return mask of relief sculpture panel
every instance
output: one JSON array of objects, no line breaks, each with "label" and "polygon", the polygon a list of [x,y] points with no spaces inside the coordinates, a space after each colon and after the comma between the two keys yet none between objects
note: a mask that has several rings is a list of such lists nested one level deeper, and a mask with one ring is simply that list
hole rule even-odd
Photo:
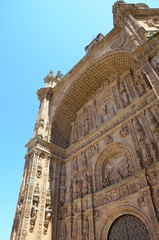
[{"label": "relief sculpture panel", "polygon": [[134,171],[131,161],[128,156],[124,156],[120,153],[121,154],[116,154],[113,156],[109,158],[110,159],[106,161],[106,164],[104,164],[102,173],[103,181],[103,187],[106,187],[117,183],[127,178],[132,175]]},{"label": "relief sculpture panel", "polygon": [[72,128],[70,140],[70,144],[74,143],[81,139],[92,131],[97,128],[102,124],[110,120],[121,110],[129,106],[138,96],[140,97],[147,93],[150,88],[151,88],[146,77],[142,71],[139,69],[134,72],[132,70],[128,71],[122,75],[117,75],[111,76],[111,78],[104,81],[87,100],[83,107],[76,113],[76,118],[74,122],[72,122],[71,126]]}]

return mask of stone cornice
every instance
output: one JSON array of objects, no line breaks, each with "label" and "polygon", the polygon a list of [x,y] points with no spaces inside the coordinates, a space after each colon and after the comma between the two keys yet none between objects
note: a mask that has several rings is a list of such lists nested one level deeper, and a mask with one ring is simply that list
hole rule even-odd
[{"label": "stone cornice", "polygon": [[59,158],[62,160],[64,159],[66,154],[65,153],[65,149],[62,148],[54,144],[48,142],[38,137],[35,137],[33,138],[25,145],[28,149],[28,153],[31,153],[29,152],[34,151],[34,148],[38,148],[39,150],[51,155],[52,156]]},{"label": "stone cornice", "polygon": [[53,94],[53,88],[49,87],[50,88],[42,88],[37,91],[37,94],[38,98],[40,101],[44,99],[44,98],[51,99],[51,98]]}]

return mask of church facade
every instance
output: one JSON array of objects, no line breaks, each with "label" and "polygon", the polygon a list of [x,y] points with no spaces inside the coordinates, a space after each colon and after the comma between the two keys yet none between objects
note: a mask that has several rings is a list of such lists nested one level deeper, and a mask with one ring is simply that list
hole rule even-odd
[{"label": "church facade", "polygon": [[63,77],[60,72],[54,77],[51,71],[45,78],[45,87],[40,89],[37,93],[40,103],[39,111],[35,126],[33,138],[27,144],[27,151],[23,177],[11,236],[11,240],[118,240],[126,240],[145,239],[155,240],[159,239],[159,32],[159,9],[151,9],[145,4],[127,4],[123,1],[117,1],[113,7],[114,28],[105,36],[100,34],[85,48],[86,56]]}]

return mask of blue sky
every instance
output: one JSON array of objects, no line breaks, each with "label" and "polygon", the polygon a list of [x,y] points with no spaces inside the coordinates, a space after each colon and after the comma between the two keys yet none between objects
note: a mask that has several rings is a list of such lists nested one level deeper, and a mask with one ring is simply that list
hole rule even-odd
[{"label": "blue sky", "polygon": [[[85,54],[84,49],[93,39],[99,33],[105,35],[113,28],[112,15],[112,6],[115,1],[109,0],[82,0],[78,1],[74,0],[26,0],[17,0],[11,1],[1,0],[0,5],[0,28],[1,32],[0,49],[0,68],[1,86],[0,103],[1,111],[0,124],[1,130],[0,153],[1,157],[0,178],[0,240],[9,240],[22,178],[24,163],[24,157],[27,151],[25,145],[32,136],[35,122],[38,111],[39,103],[36,96],[36,92],[39,88],[44,87],[43,78],[48,74],[51,69],[56,73],[60,69],[64,76]],[[159,7],[156,0],[145,0],[145,3],[152,7]],[[137,3],[137,1],[126,0],[127,3]]]}]

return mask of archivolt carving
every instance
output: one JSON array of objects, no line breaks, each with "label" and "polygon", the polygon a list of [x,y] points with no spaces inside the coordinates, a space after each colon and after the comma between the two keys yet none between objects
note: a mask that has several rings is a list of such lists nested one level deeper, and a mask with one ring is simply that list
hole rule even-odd
[{"label": "archivolt carving", "polygon": [[116,209],[111,215],[107,216],[107,218],[104,224],[103,223],[103,218],[101,224],[99,224],[100,227],[98,229],[98,236],[101,236],[100,239],[107,239],[110,228],[114,221],[119,217],[126,214],[130,214],[135,216],[142,220],[142,221],[145,225],[149,233],[153,240],[154,235],[152,225],[149,220],[146,213],[145,213],[143,209],[140,209],[136,207],[129,205],[127,205],[123,204],[125,205],[116,208]]},{"label": "archivolt carving", "polygon": [[136,170],[136,166],[134,157],[134,153],[133,153],[131,148],[128,144],[120,142],[116,143],[113,143],[108,145],[105,150],[101,153],[97,161],[95,168],[95,172],[96,190],[100,190],[105,187],[115,184],[127,178],[133,174]]}]

